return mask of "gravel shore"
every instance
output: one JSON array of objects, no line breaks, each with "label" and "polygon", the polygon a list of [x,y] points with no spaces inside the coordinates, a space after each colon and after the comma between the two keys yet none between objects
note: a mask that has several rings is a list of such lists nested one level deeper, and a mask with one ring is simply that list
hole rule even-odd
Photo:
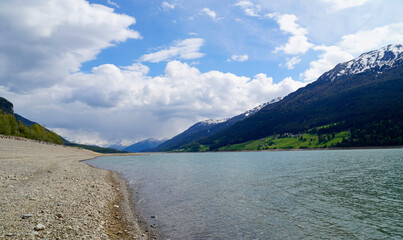
[{"label": "gravel shore", "polygon": [[80,161],[93,158],[102,155],[86,150],[44,143],[20,138],[0,136],[0,239],[149,239],[153,237],[141,227],[141,220],[136,216],[130,203],[130,192],[125,183],[117,174],[109,171],[95,168],[80,162]]}]

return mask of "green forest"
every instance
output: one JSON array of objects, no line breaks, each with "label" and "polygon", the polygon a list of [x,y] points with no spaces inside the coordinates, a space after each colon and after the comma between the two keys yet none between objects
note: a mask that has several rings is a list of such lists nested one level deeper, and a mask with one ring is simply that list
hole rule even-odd
[{"label": "green forest", "polygon": [[14,115],[9,113],[5,113],[0,110],[0,134],[11,136],[17,136],[36,140],[48,142],[58,144],[63,144],[62,138],[55,133],[46,129],[38,124],[33,124],[32,126],[28,126],[24,125],[21,121],[17,120]]}]

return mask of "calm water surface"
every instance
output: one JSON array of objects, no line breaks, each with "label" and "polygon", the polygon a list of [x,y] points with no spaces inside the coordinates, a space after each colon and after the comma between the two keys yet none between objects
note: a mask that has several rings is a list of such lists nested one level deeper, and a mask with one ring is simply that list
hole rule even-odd
[{"label": "calm water surface", "polygon": [[[403,149],[383,150],[298,151],[274,152],[160,154],[143,156],[104,157],[88,161],[91,165],[116,171],[129,181],[131,186],[137,193],[134,199],[137,203],[137,209],[151,224],[155,223],[163,236],[172,239],[403,239]],[[150,215],[156,215],[158,219],[150,219]]]}]

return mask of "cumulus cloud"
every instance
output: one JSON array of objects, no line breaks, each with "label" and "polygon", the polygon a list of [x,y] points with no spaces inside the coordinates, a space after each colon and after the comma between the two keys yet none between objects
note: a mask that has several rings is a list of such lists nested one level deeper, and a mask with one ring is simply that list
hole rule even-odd
[{"label": "cumulus cloud", "polygon": [[169,47],[153,53],[146,54],[140,57],[140,61],[153,62],[155,63],[158,62],[166,61],[174,59],[183,59],[187,60],[200,58],[204,56],[204,54],[199,52],[201,47],[204,45],[205,40],[201,38],[190,38],[181,41],[177,41],[172,44]]},{"label": "cumulus cloud", "polygon": [[94,59],[101,50],[131,38],[136,39],[142,38],[139,33],[128,28],[136,22],[133,17],[114,13],[113,9],[101,5],[91,4],[83,0],[59,1],[54,0],[30,1],[15,0],[3,2],[0,11],[0,61],[3,65],[0,70],[0,85],[12,91],[22,92],[42,87],[49,87],[67,78],[71,72],[78,71],[82,63]]},{"label": "cumulus cloud", "polygon": [[175,9],[175,5],[171,3],[164,1],[163,1],[161,5],[161,6],[164,10],[165,11],[169,11]]},{"label": "cumulus cloud", "polygon": [[[91,73],[72,75],[69,83],[66,87],[71,89],[73,96],[70,100],[79,101],[89,106],[95,107],[104,106],[102,107],[144,106],[176,110],[202,112],[207,110],[212,114],[225,113],[230,114],[240,110],[247,106],[251,107],[266,100],[268,93],[274,93],[280,96],[303,85],[303,83],[292,81],[282,82],[274,84],[272,79],[258,75],[253,79],[232,74],[213,71],[202,73],[196,68],[184,63],[175,60],[167,63],[164,75],[155,77],[145,75],[146,71],[140,71],[141,66],[119,68],[110,64],[102,65],[93,69]],[[236,95],[239,104],[234,104],[233,95]],[[98,99],[100,103],[94,105],[94,99]],[[173,116],[179,113],[176,111],[172,111]],[[92,97],[87,98],[89,90]],[[230,104],[235,106],[230,108]]]},{"label": "cumulus cloud", "polygon": [[326,3],[327,3],[331,5],[331,9],[330,10],[336,11],[353,7],[356,7],[361,6],[368,2],[370,0],[353,0],[355,1],[349,0],[319,0]]},{"label": "cumulus cloud", "polygon": [[359,54],[368,51],[383,47],[384,46],[395,43],[396,44],[403,42],[403,22],[378,27],[370,30],[363,31],[359,31],[356,33],[342,36],[342,40],[337,44],[339,46],[346,51],[353,54]]},{"label": "cumulus cloud", "polygon": [[244,54],[245,55],[232,55],[230,59],[228,59],[228,61],[232,61],[243,62],[248,60],[248,55]]},{"label": "cumulus cloud", "polygon": [[327,71],[331,70],[336,64],[343,62],[348,61],[356,57],[365,52],[378,49],[387,45],[390,44],[403,42],[403,23],[394,23],[396,24],[391,24],[365,31],[358,31],[357,33],[345,35],[341,37],[341,41],[332,46],[317,46],[312,49],[323,52],[319,55],[319,59],[311,62],[310,67],[301,75],[305,81],[312,81],[317,79],[321,75]]},{"label": "cumulus cloud", "polygon": [[235,6],[239,6],[244,12],[247,16],[258,17],[260,17],[261,6],[260,5],[256,5],[250,1],[248,0],[241,0],[236,3]]},{"label": "cumulus cloud", "polygon": [[265,16],[276,20],[279,25],[281,30],[285,33],[288,33],[292,35],[288,40],[288,41],[285,45],[275,48],[275,52],[282,51],[287,54],[302,54],[308,51],[311,47],[315,46],[309,42],[306,36],[308,33],[307,29],[301,27],[295,22],[299,19],[295,15],[291,14],[286,14],[272,13]]}]

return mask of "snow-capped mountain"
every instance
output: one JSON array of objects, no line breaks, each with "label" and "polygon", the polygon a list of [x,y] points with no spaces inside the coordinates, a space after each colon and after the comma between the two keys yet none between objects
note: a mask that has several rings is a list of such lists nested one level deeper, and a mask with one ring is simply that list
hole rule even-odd
[{"label": "snow-capped mountain", "polygon": [[321,76],[318,80],[325,79],[333,81],[339,78],[369,71],[375,72],[379,74],[386,70],[394,67],[403,65],[403,48],[402,44],[391,44],[380,49],[364,53],[357,58],[350,61],[338,64],[335,68],[327,72]]}]

